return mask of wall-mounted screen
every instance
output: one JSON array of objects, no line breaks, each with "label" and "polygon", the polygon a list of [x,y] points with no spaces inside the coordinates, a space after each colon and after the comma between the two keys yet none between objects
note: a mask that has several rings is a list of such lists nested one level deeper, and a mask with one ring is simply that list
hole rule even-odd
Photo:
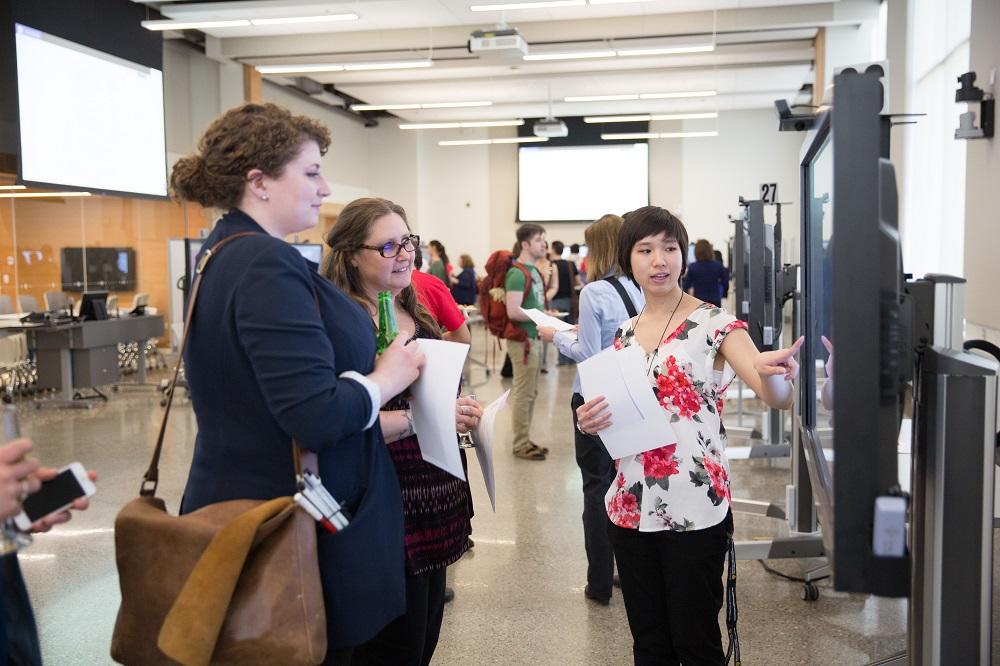
[{"label": "wall-mounted screen", "polygon": [[93,247],[87,248],[67,247],[62,249],[60,254],[61,264],[62,290],[76,292],[99,290],[115,292],[136,291],[136,262],[134,249],[122,247]]},{"label": "wall-mounted screen", "polygon": [[649,171],[648,143],[626,143],[618,144],[548,147],[534,146],[519,146],[519,222],[592,221],[607,213],[621,214],[649,204]]},{"label": "wall-mounted screen", "polygon": [[15,24],[20,144],[20,179],[35,184],[150,196],[167,196],[167,188],[162,72],[80,45],[21,24]]}]

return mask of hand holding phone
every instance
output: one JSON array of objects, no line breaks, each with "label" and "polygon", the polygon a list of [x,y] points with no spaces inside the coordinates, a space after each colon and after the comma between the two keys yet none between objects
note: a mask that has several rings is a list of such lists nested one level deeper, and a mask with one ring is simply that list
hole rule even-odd
[{"label": "hand holding phone", "polygon": [[52,470],[39,470],[39,476],[42,480],[41,489],[27,497],[22,504],[22,511],[14,517],[15,525],[22,531],[29,531],[38,521],[47,521],[41,527],[41,531],[45,531],[53,525],[68,519],[68,515],[60,519],[59,515],[71,508],[82,499],[92,496],[97,490],[93,482],[94,475],[86,471],[80,462],[75,462],[52,473]]}]

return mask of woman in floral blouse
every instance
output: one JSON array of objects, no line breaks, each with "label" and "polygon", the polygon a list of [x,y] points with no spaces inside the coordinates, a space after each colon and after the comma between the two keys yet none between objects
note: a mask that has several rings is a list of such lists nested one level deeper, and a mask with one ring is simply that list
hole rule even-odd
[{"label": "woman in floral blouse", "polygon": [[[665,209],[649,205],[627,214],[619,236],[619,257],[622,268],[643,290],[647,303],[638,316],[625,322],[614,336],[616,349],[639,344],[646,353],[647,376],[659,404],[668,412],[677,442],[663,446],[651,441],[647,451],[615,461],[618,472],[606,496],[609,527],[634,646],[634,664],[722,665],[725,661],[717,618],[723,602],[722,568],[733,528],[725,430],[721,418],[724,396],[736,374],[769,406],[786,410],[792,403],[791,381],[799,369],[793,357],[802,340],[783,350],[760,353],[746,332],[746,325],[718,307],[685,294],[678,284],[686,269],[687,233],[681,221]],[[578,426],[584,433],[597,433],[610,425],[612,417],[602,396],[578,407]]]}]

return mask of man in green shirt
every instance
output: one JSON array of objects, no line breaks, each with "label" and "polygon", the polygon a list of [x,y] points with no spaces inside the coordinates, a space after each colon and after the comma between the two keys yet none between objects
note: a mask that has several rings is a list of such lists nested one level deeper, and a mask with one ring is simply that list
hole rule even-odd
[{"label": "man in green shirt", "polygon": [[[506,340],[513,371],[513,385],[510,398],[513,430],[513,452],[515,456],[530,460],[545,460],[548,449],[537,445],[530,440],[529,432],[533,413],[533,406],[537,396],[537,384],[540,366],[540,348],[537,338],[536,325],[522,312],[522,308],[546,310],[543,278],[534,264],[546,254],[545,229],[539,225],[527,223],[519,226],[516,236],[517,244],[514,250],[516,264],[509,269],[505,277],[506,303],[507,317],[517,326],[524,330],[527,336],[526,341]],[[526,282],[529,290],[525,294]]]}]

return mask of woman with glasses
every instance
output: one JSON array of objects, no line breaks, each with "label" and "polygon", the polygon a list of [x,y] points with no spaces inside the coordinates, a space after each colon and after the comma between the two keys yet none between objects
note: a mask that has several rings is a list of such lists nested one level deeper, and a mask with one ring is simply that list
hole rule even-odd
[{"label": "woman with glasses", "polygon": [[352,647],[367,641],[406,609],[403,568],[402,501],[396,476],[376,423],[381,405],[413,383],[423,359],[417,345],[394,344],[376,361],[374,335],[356,335],[370,321],[365,310],[323,278],[284,238],[317,225],[322,201],[331,192],[319,169],[331,138],[325,125],[272,104],[247,104],[227,112],[208,127],[196,153],[178,160],[171,174],[171,189],[176,198],[227,211],[216,223],[204,246],[205,250],[239,233],[206,266],[190,325],[184,359],[198,431],[181,510],[184,514],[214,503],[236,499],[271,499],[296,493],[293,440],[304,450],[316,452],[322,483],[350,514],[350,527],[336,534],[317,531],[318,558],[325,605],[328,649],[325,664],[350,664]]},{"label": "woman with glasses", "polygon": [[[355,651],[355,664],[426,665],[430,662],[438,640],[443,613],[447,566],[458,560],[467,551],[471,532],[472,505],[469,484],[422,460],[408,401],[398,397],[385,405],[380,415],[381,430],[394,465],[403,497],[407,612],[385,628],[379,635]],[[384,198],[362,198],[345,206],[325,240],[330,249],[324,258],[320,271],[371,315],[368,335],[373,338],[378,319],[377,294],[384,291],[391,292],[401,340],[441,339],[441,330],[417,298],[411,283],[414,255],[420,239],[411,233],[403,208]],[[455,403],[458,433],[465,433],[476,426],[483,410],[472,398],[458,398]]]}]

